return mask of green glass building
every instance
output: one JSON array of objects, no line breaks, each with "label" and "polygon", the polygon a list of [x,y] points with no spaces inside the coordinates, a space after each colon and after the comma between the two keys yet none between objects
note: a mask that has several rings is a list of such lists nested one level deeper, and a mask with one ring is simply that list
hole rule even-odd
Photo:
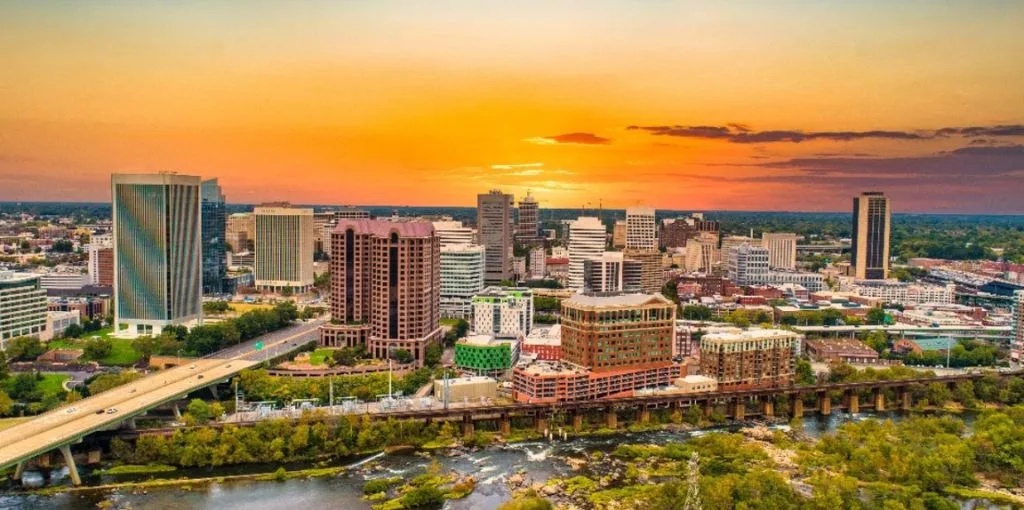
[{"label": "green glass building", "polygon": [[458,368],[481,375],[493,375],[510,369],[518,359],[520,344],[519,340],[495,339],[487,335],[474,335],[459,341],[455,346],[455,363]]}]

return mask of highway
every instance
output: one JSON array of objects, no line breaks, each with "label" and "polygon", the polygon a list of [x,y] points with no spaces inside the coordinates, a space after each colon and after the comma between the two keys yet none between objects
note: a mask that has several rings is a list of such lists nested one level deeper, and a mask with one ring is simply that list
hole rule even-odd
[{"label": "highway", "polygon": [[[257,365],[265,359],[287,354],[316,338],[317,328],[323,321],[313,321],[298,324],[218,352],[203,358],[188,361],[181,366],[156,372],[133,382],[45,413],[31,420],[5,430],[0,435],[0,470],[57,448],[76,442],[85,436],[96,431],[116,427],[123,421],[139,415],[161,404],[181,398],[194,391],[223,381],[243,370]],[[256,342],[263,342],[263,350],[256,350]]]}]

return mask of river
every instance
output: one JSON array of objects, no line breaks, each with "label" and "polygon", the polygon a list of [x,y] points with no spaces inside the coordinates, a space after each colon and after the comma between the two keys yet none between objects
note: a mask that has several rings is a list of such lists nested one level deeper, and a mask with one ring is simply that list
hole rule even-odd
[{"label": "river", "polygon": [[[451,510],[487,510],[495,508],[510,497],[504,480],[522,468],[532,482],[542,482],[553,477],[571,476],[572,470],[561,458],[597,451],[609,452],[622,443],[661,444],[682,441],[693,436],[736,427],[729,426],[722,429],[707,429],[684,432],[652,431],[550,441],[541,441],[489,447],[455,457],[438,454],[429,459],[412,453],[377,455],[370,458],[346,462],[353,468],[337,476],[311,479],[294,479],[280,482],[242,480],[198,485],[187,490],[178,487],[150,488],[144,493],[134,493],[130,490],[78,492],[47,496],[17,494],[0,496],[0,508],[23,509],[47,508],[60,509],[93,509],[104,500],[112,503],[111,508],[140,508],[160,510],[208,509],[215,510],[237,509],[258,510],[331,508],[364,509],[371,506],[362,499],[362,487],[367,479],[396,476],[409,478],[423,472],[432,460],[437,460],[445,469],[473,475],[479,481],[472,494],[461,500],[447,502],[444,508]],[[829,417],[807,416],[803,422],[803,430],[808,435],[817,436],[833,430],[845,421],[884,418],[901,419],[902,415],[890,412],[877,414],[867,413],[854,416],[838,412]],[[276,466],[256,466],[185,470],[167,474],[171,479],[183,476],[206,477],[272,471]],[[132,479],[127,477],[93,476],[91,483],[110,483]],[[961,417],[970,425],[974,415],[966,414]],[[965,503],[964,508],[985,508],[972,503]],[[287,466],[294,469],[306,466]]]}]

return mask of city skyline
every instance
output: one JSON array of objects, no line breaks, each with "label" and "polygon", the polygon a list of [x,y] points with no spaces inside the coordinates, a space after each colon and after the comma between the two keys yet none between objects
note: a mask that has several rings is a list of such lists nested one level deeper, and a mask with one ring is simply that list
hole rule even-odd
[{"label": "city skyline", "polygon": [[243,204],[287,199],[291,203],[472,206],[475,194],[495,187],[518,197],[530,190],[544,208],[652,206],[658,209],[845,211],[850,196],[871,188],[883,191],[898,205],[896,212],[1024,214],[1024,96],[1024,60],[1017,58],[1024,39],[1018,28],[1024,5],[1001,2],[931,4],[713,3],[634,3],[610,2],[494,5],[448,2],[442,10],[407,2],[305,4],[299,8],[270,3],[249,5],[246,10],[186,3],[11,3],[0,6],[0,61],[10,77],[0,98],[0,201],[109,201],[109,174],[170,171],[218,177],[226,195]]}]

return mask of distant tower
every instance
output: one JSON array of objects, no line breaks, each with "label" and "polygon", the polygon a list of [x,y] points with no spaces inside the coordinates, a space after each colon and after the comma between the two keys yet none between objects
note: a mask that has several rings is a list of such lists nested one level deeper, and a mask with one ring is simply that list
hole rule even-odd
[{"label": "distant tower", "polygon": [[890,249],[891,207],[889,199],[880,192],[866,192],[853,199],[852,255],[851,260],[855,273],[857,279],[884,279],[888,277]]},{"label": "distant tower", "polygon": [[606,243],[606,228],[598,218],[584,216],[570,223],[568,248],[569,254],[568,285],[570,289],[583,291],[585,284],[585,271],[584,264],[586,259],[600,256],[604,251]]},{"label": "distant tower", "polygon": [[633,207],[626,210],[626,238],[625,247],[631,249],[657,249],[655,214],[655,209],[646,207]]},{"label": "distant tower", "polygon": [[534,197],[527,192],[527,195],[519,201],[518,208],[519,216],[516,235],[520,242],[526,244],[535,243],[539,241],[539,213],[538,204]]},{"label": "distant tower", "polygon": [[200,320],[202,287],[200,177],[161,173],[157,174],[113,174],[111,178],[113,217],[115,324],[128,324],[127,335],[149,334],[158,335],[166,325],[195,324]]},{"label": "distant tower", "polygon": [[202,252],[203,294],[219,294],[223,292],[223,282],[226,277],[226,231],[225,198],[216,178],[202,182],[200,187],[202,222]]},{"label": "distant tower", "polygon": [[499,190],[491,190],[488,194],[478,194],[477,211],[477,226],[480,245],[485,245],[485,282],[490,283],[496,283],[512,278],[513,234],[512,211],[514,200],[513,195],[503,193]]}]

